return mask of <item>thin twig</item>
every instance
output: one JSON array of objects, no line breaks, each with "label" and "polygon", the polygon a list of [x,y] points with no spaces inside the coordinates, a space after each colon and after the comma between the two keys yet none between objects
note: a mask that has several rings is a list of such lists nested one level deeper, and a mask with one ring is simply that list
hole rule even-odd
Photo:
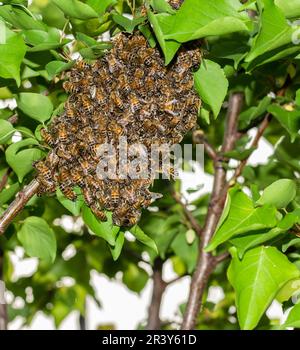
[{"label": "thin twig", "polygon": [[[257,130],[257,132],[250,146],[250,150],[252,147],[253,149],[257,148],[260,140],[269,124],[271,117],[269,113],[268,112],[259,126]],[[250,154],[248,157],[241,161],[237,168],[236,169],[232,179],[228,182],[236,181],[236,180],[241,174],[250,156]]]},{"label": "thin twig", "polygon": [[175,200],[183,209],[184,213],[186,217],[190,223],[192,227],[199,236],[202,234],[202,229],[200,225],[198,223],[196,219],[192,214],[187,207],[187,205],[183,203],[179,193],[175,192],[172,195]]},{"label": "thin twig", "polygon": [[7,183],[9,175],[11,171],[10,167],[9,170],[8,168],[2,177],[0,181],[0,192],[4,189]]},{"label": "thin twig", "polygon": [[[203,250],[210,240],[214,232],[217,225],[223,209],[226,197],[226,194],[219,198],[226,183],[226,170],[224,166],[224,161],[227,161],[222,157],[217,157],[214,165],[215,169],[214,182],[212,193],[204,227],[202,231],[202,237],[199,248],[199,254],[195,272],[194,272],[190,289],[189,297],[181,329],[190,330],[194,328],[196,323],[196,319],[199,311],[202,299],[203,293],[206,287],[208,279],[217,264],[217,262],[210,253],[207,253]],[[228,152],[234,148],[236,140],[240,135],[237,130],[238,122],[238,117],[242,107],[244,95],[240,93],[236,93],[230,96],[227,116],[225,133],[222,147],[221,149],[222,153]]]},{"label": "thin twig", "polygon": [[161,258],[156,258],[154,262],[153,271],[153,287],[151,303],[149,307],[148,316],[148,322],[146,328],[148,330],[159,330],[161,327],[160,312],[160,308],[163,294],[167,285],[164,281],[162,277],[162,272],[163,262]]},{"label": "thin twig", "polygon": [[217,153],[213,146],[209,143],[205,136],[203,131],[201,130],[195,130],[193,133],[193,142],[196,144],[203,144],[206,152],[211,159],[216,160],[217,156]]},{"label": "thin twig", "polygon": [[8,226],[12,221],[25,206],[28,201],[36,194],[38,189],[40,185],[38,181],[34,179],[35,180],[32,180],[30,184],[24,187],[23,190],[18,193],[15,199],[0,217],[0,235],[4,233],[6,230]]}]

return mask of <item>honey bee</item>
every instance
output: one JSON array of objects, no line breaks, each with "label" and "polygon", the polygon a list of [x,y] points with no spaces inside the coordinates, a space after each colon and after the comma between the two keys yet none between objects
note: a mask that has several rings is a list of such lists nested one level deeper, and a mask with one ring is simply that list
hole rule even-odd
[{"label": "honey bee", "polygon": [[93,157],[98,158],[98,153],[100,149],[101,145],[100,143],[95,143],[91,145],[90,144],[89,149],[90,153],[92,156]]},{"label": "honey bee", "polygon": [[80,187],[84,187],[85,185],[84,179],[81,172],[77,169],[72,169],[71,171],[71,175],[72,181]]},{"label": "honey bee", "polygon": [[147,67],[148,66],[150,65],[152,61],[152,57],[154,54],[154,49],[150,48],[148,49],[140,49],[138,53],[139,58],[140,62],[140,63],[144,63]]},{"label": "honey bee", "polygon": [[58,165],[59,161],[59,157],[57,155],[53,149],[51,152],[50,151],[47,157],[47,162],[49,165],[49,167],[53,169],[54,168]]},{"label": "honey bee", "polygon": [[124,217],[123,222],[123,226],[130,227],[136,225],[139,220],[141,215],[139,211],[135,210],[129,214]]},{"label": "honey bee", "polygon": [[79,163],[84,174],[87,175],[90,173],[92,173],[94,171],[93,167],[92,167],[90,162],[88,160],[81,157],[78,160]]},{"label": "honey bee", "polygon": [[103,222],[107,221],[107,217],[104,211],[100,209],[95,205],[91,205],[91,209],[94,214],[99,220]]},{"label": "honey bee", "polygon": [[77,195],[74,192],[70,184],[65,183],[61,183],[60,182],[59,187],[64,196],[68,199],[72,201],[75,201],[77,199]]},{"label": "honey bee", "polygon": [[56,143],[56,142],[50,133],[44,128],[43,127],[40,131],[40,133],[45,142],[51,147],[54,147]]},{"label": "honey bee", "polygon": [[78,130],[77,134],[77,138],[80,140],[90,143],[94,142],[94,140],[93,129],[89,126],[85,126],[85,127],[79,130]]},{"label": "honey bee", "polygon": [[91,206],[94,202],[94,198],[91,193],[90,189],[87,187],[83,187],[82,189],[82,193],[86,204],[89,206]]},{"label": "honey bee", "polygon": [[95,97],[98,103],[101,104],[105,102],[106,100],[103,90],[101,88],[97,88],[96,91]]},{"label": "honey bee", "polygon": [[113,206],[114,207],[118,205],[119,203],[120,194],[119,191],[119,186],[116,182],[116,184],[113,184],[111,188],[111,195],[110,197],[111,203]]},{"label": "honey bee", "polygon": [[77,60],[76,67],[78,70],[83,70],[88,68],[90,66],[83,60],[79,60],[78,62]]},{"label": "honey bee", "polygon": [[71,119],[73,119],[76,115],[76,113],[73,107],[71,107],[68,105],[65,110],[66,114],[67,117]]},{"label": "honey bee", "polygon": [[130,85],[129,85],[126,77],[125,74],[123,74],[119,76],[118,81],[118,87],[119,89],[124,91],[125,93],[129,93],[131,89],[130,90]]},{"label": "honey bee", "polygon": [[133,36],[129,42],[128,43],[127,47],[127,51],[134,51],[133,49],[142,47],[146,45],[146,39],[141,35],[137,36]]},{"label": "honey bee", "polygon": [[51,181],[52,179],[52,173],[49,167],[42,161],[37,161],[33,163],[34,168],[38,171],[40,176],[47,181]]},{"label": "honey bee", "polygon": [[64,143],[68,142],[68,138],[69,138],[66,128],[66,125],[64,123],[60,123],[59,125],[58,132],[58,142]]},{"label": "honey bee", "polygon": [[113,74],[119,70],[121,65],[113,55],[108,55],[110,56],[107,56],[106,60],[108,64],[109,70],[110,73]]},{"label": "honey bee", "polygon": [[143,84],[142,78],[144,77],[144,70],[140,68],[137,68],[134,73],[133,79],[131,83],[130,84],[130,88],[131,86],[132,90],[137,90],[141,88]]},{"label": "honey bee", "polygon": [[82,103],[83,109],[87,112],[91,112],[93,109],[93,104],[92,102],[87,95],[82,95]]},{"label": "honey bee", "polygon": [[180,109],[180,105],[178,100],[176,99],[172,99],[174,100],[169,100],[164,103],[163,108],[164,111],[173,116],[177,116],[181,113],[179,111]]},{"label": "honey bee", "polygon": [[134,113],[138,111],[141,107],[141,105],[139,99],[135,96],[137,95],[132,94],[129,98],[130,108],[131,112]]},{"label": "honey bee", "polygon": [[112,92],[110,95],[112,101],[119,109],[123,109],[124,108],[124,104],[119,94],[115,92]]},{"label": "honey bee", "polygon": [[72,159],[72,156],[68,150],[67,151],[66,145],[60,144],[59,145],[56,150],[56,153],[59,158],[67,161]]},{"label": "honey bee", "polygon": [[108,128],[115,136],[117,138],[122,135],[124,131],[121,125],[120,126],[117,122],[113,121],[109,123]]},{"label": "honey bee", "polygon": [[71,93],[75,93],[79,91],[79,87],[75,84],[70,82],[71,81],[66,81],[63,83],[63,87],[65,91]]}]

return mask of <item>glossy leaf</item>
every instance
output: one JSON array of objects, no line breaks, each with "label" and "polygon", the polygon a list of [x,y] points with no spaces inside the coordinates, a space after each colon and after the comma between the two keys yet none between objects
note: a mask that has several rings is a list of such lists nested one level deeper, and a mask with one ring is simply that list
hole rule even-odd
[{"label": "glossy leaf", "polygon": [[230,209],[227,218],[218,230],[217,230],[208,246],[206,247],[206,251],[211,251],[224,242],[235,236],[248,232],[261,229],[274,227],[276,224],[276,208],[269,206],[254,208],[252,200],[247,195],[241,191],[237,191],[232,196]]},{"label": "glossy leaf", "polygon": [[98,220],[92,212],[90,208],[85,205],[83,206],[82,215],[83,219],[85,223],[90,229],[94,234],[106,240],[111,246],[115,246],[116,242],[116,238],[118,233],[120,229],[118,226],[114,226],[112,223],[111,213],[106,213],[108,219],[106,222],[102,222]]},{"label": "glossy leaf", "polygon": [[14,128],[11,123],[5,120],[0,119],[0,144],[4,144],[11,139],[12,136],[14,131]]},{"label": "glossy leaf", "polygon": [[[293,30],[288,24],[282,10],[275,5],[273,0],[263,0],[264,4],[264,8],[263,12],[261,16],[261,29],[249,54],[246,58],[246,62],[249,62],[253,60],[257,57],[267,52],[275,49],[286,44],[291,43],[291,41]],[[276,18],[276,21],[273,19]]]},{"label": "glossy leaf", "polygon": [[115,244],[114,246],[110,246],[110,250],[114,261],[115,261],[119,258],[120,254],[121,254],[125,239],[124,237],[124,233],[123,231],[119,231],[116,238]]},{"label": "glossy leaf", "polygon": [[242,329],[254,329],[267,308],[275,297],[277,293],[288,281],[299,277],[300,273],[296,266],[291,263],[284,254],[280,253],[275,247],[265,247],[261,246],[247,252],[242,260],[239,259],[235,249],[230,250],[233,257],[228,270],[228,277],[230,282],[234,288],[236,293],[236,304],[238,312],[239,323]]},{"label": "glossy leaf", "polygon": [[216,63],[212,61],[208,60],[203,60],[199,70],[194,74],[195,82],[195,88],[201,98],[206,104],[210,106],[213,112],[215,118],[217,118],[226,95],[228,88],[228,81],[226,77],[222,68]]},{"label": "glossy leaf", "polygon": [[44,260],[48,263],[52,263],[55,259],[56,253],[56,239],[53,231],[44,219],[37,217],[33,216],[26,218],[19,231],[18,232],[18,238],[25,250],[28,255],[32,257],[37,257]]},{"label": "glossy leaf", "polygon": [[291,327],[300,328],[300,303],[299,303],[295,305],[290,312],[288,317],[286,321],[282,327],[283,328]]},{"label": "glossy leaf", "polygon": [[280,179],[273,183],[265,189],[259,199],[256,203],[259,205],[266,205],[264,204],[272,205],[279,209],[284,208],[295,198],[297,189],[296,185],[294,181],[289,179]]},{"label": "glossy leaf", "polygon": [[300,124],[300,112],[299,110],[289,111],[284,109],[279,106],[275,105],[271,105],[268,109],[268,112],[271,113],[288,132],[290,135],[291,141],[294,142],[296,138],[299,134]]},{"label": "glossy leaf", "polygon": [[184,42],[201,38],[208,36],[213,36],[222,35],[239,31],[247,31],[248,29],[245,23],[246,17],[243,16],[237,11],[240,6],[239,1],[231,0],[219,0],[215,1],[197,0],[186,0],[174,16],[169,17],[168,21],[169,29],[165,34],[165,39],[171,40],[175,40],[180,42]]},{"label": "glossy leaf", "polygon": [[43,152],[37,148],[28,148],[23,150],[21,149],[25,147],[38,145],[38,142],[34,139],[29,138],[24,140],[20,141],[9,146],[6,151],[6,160],[7,162],[17,175],[19,182],[22,182],[24,178],[29,172],[33,170],[33,166],[32,165],[34,161],[39,160],[43,156]]},{"label": "glossy leaf", "polygon": [[80,19],[82,20],[86,20],[98,17],[98,15],[93,8],[86,4],[78,0],[53,0],[53,3],[61,9],[67,17],[72,18]]},{"label": "glossy leaf", "polygon": [[4,43],[0,43],[0,76],[4,78],[11,78],[15,80],[18,86],[20,83],[20,66],[26,52],[26,47],[23,38],[19,35],[14,35],[7,39]]},{"label": "glossy leaf", "polygon": [[46,96],[36,93],[31,93],[28,92],[24,93],[20,93],[17,103],[18,103],[18,108],[27,115],[32,118],[40,122],[44,122],[50,118],[53,110],[53,106],[51,100]]},{"label": "glossy leaf", "polygon": [[159,252],[158,251],[157,247],[153,239],[146,235],[142,229],[137,225],[136,225],[130,229],[130,232],[134,235],[136,239],[145,245],[149,247],[155,251],[155,252]]}]

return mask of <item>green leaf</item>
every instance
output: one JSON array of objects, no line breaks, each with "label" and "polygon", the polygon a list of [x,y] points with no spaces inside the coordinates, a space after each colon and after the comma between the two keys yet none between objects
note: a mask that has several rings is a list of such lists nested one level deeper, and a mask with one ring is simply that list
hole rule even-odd
[{"label": "green leaf", "polygon": [[300,328],[300,303],[299,303],[295,305],[290,312],[288,317],[286,321],[281,327],[282,328],[292,327],[296,328]]},{"label": "green leaf", "polygon": [[1,119],[0,120],[0,145],[3,144],[7,143],[11,138],[14,131],[15,130],[11,123],[5,120]]},{"label": "green leaf", "polygon": [[31,93],[28,92],[24,93],[20,93],[17,102],[18,108],[22,110],[25,114],[34,119],[40,122],[44,122],[50,118],[53,110],[53,106],[51,100],[46,96],[36,93]]},{"label": "green leaf", "polygon": [[300,110],[290,111],[288,111],[284,109],[277,105],[272,105],[268,108],[268,112],[272,114],[279,122],[288,132],[290,135],[291,141],[294,142],[296,138],[299,134],[300,124]]},{"label": "green leaf", "polygon": [[295,102],[297,106],[300,106],[300,90],[299,88],[296,92]]},{"label": "green leaf", "polygon": [[125,285],[131,290],[138,293],[144,288],[149,278],[149,277],[146,271],[135,264],[129,263],[128,268],[124,271],[122,280]]},{"label": "green leaf", "polygon": [[124,243],[125,239],[124,237],[124,233],[123,231],[119,231],[116,238],[115,244],[114,246],[110,246],[110,250],[114,261],[116,261],[119,257],[121,253]]},{"label": "green leaf", "polygon": [[67,63],[60,61],[51,61],[45,66],[46,70],[49,75],[49,76],[52,80],[55,76],[63,71],[70,69],[73,66],[74,62],[75,61],[71,61]]},{"label": "green leaf", "polygon": [[53,231],[45,220],[39,217],[33,216],[26,218],[23,224],[17,234],[18,238],[25,250],[28,255],[32,257],[37,257],[44,260],[48,263],[52,263],[55,259],[56,255],[56,239]]},{"label": "green leaf", "polygon": [[25,175],[32,171],[33,169],[32,165],[34,161],[38,160],[43,157],[43,152],[39,149],[33,148],[22,150],[20,149],[28,146],[35,145],[39,144],[37,140],[30,138],[20,141],[9,146],[6,151],[6,160],[7,162],[17,175],[19,182],[23,181]]},{"label": "green leaf", "polygon": [[159,13],[164,12],[170,14],[175,14],[176,12],[166,0],[152,0],[151,2],[151,6],[155,12]]},{"label": "green leaf", "polygon": [[213,112],[215,118],[217,118],[228,89],[228,81],[226,77],[222,68],[216,63],[212,61],[208,60],[204,60],[200,67],[198,71],[194,74],[195,84],[195,88],[201,98],[206,104],[210,106]]},{"label": "green leaf", "polygon": [[83,204],[82,216],[85,223],[90,229],[94,234],[106,240],[111,246],[115,246],[116,242],[116,238],[118,233],[120,229],[120,227],[116,226],[113,225],[112,220],[111,213],[107,212],[106,211],[107,219],[109,219],[105,222],[102,222],[97,219],[88,206],[84,205]]},{"label": "green leaf", "polygon": [[11,199],[13,198],[16,193],[17,193],[20,187],[19,183],[18,182],[11,185],[9,185],[9,187],[3,189],[0,193],[0,206],[1,206],[6,203]]},{"label": "green leaf", "polygon": [[153,240],[153,239],[146,235],[142,229],[137,225],[134,225],[130,230],[130,231],[136,239],[145,245],[149,247],[155,251],[157,254],[158,252],[158,250],[156,244]]},{"label": "green leaf", "polygon": [[76,201],[72,201],[66,198],[63,194],[59,188],[57,188],[56,192],[56,196],[59,202],[75,216],[79,216],[81,211],[81,208],[84,203],[84,201],[83,197],[79,188],[75,188],[74,191],[77,195],[77,197]]},{"label": "green leaf", "polygon": [[169,64],[175,55],[180,46],[180,43],[170,40],[165,40],[164,36],[164,32],[167,30],[166,19],[170,16],[166,14],[159,14],[155,15],[150,11],[147,12],[147,13],[149,21],[161,48],[164,54],[165,60],[165,65]]},{"label": "green leaf", "polygon": [[227,218],[221,226],[215,233],[211,241],[204,251],[208,252],[213,250],[222,243],[237,235],[251,231],[267,228],[271,228],[275,226],[277,221],[276,218],[276,211],[275,207],[266,206],[257,208],[254,208],[252,200],[242,191],[237,191],[231,195],[231,206]]},{"label": "green leaf", "polygon": [[296,296],[300,291],[300,279],[298,278],[297,278],[286,283],[279,291],[276,296],[276,300],[277,300],[281,303],[282,303],[289,300],[291,297],[295,295]]},{"label": "green leaf", "polygon": [[272,205],[279,209],[284,208],[295,198],[297,189],[294,181],[289,179],[281,179],[276,181],[267,187],[263,192],[260,198],[256,203],[259,205],[266,205],[264,204]]},{"label": "green leaf", "polygon": [[20,35],[14,35],[7,39],[5,43],[0,43],[0,76],[4,78],[13,78],[16,82],[19,87],[20,84],[20,66],[25,55],[26,51],[26,46],[23,39]]},{"label": "green leaf", "polygon": [[2,18],[9,23],[10,23],[15,27],[21,29],[28,29],[47,30],[47,25],[42,22],[38,20],[31,14],[30,15],[22,9],[17,8],[9,5],[4,5],[6,6],[0,6],[0,18]]},{"label": "green leaf", "polygon": [[300,16],[300,4],[299,0],[275,0],[275,4],[283,11],[286,17],[295,18]]},{"label": "green leaf", "polygon": [[291,43],[293,29],[289,26],[282,10],[275,5],[273,0],[263,0],[264,4],[264,8],[263,12],[261,16],[261,28],[259,33],[249,54],[245,59],[246,63],[252,61],[259,56],[269,51],[273,50],[289,43]]},{"label": "green leaf", "polygon": [[99,17],[93,8],[86,4],[85,4],[78,0],[53,0],[53,3],[59,7],[64,13],[67,17],[71,18],[75,18],[83,20],[85,20]]},{"label": "green leaf", "polygon": [[187,268],[187,270],[189,274],[193,272],[195,268],[197,260],[198,254],[198,239],[195,239],[192,244],[188,244],[185,233],[181,233],[176,236],[171,245],[172,248],[177,256],[180,257],[185,264]]},{"label": "green leaf", "polygon": [[267,109],[270,104],[272,100],[272,98],[268,96],[265,96],[259,103],[257,106],[250,107],[250,108],[244,111],[240,114],[239,121],[239,128],[242,129],[246,128],[252,121],[259,117],[263,114],[266,113]]},{"label": "green leaf", "polygon": [[274,247],[258,247],[247,252],[242,261],[238,258],[235,247],[231,251],[233,257],[228,270],[228,278],[235,290],[236,294],[236,304],[240,326],[244,330],[255,328],[264,313],[278,292],[288,281],[299,277],[299,271],[296,266],[289,261],[285,255],[280,252]]},{"label": "green leaf", "polygon": [[126,17],[119,14],[113,14],[112,17],[115,23],[119,24],[122,28],[124,28],[126,32],[131,33],[132,33],[135,27],[145,21],[145,17],[141,17],[132,19],[132,20]]},{"label": "green leaf", "polygon": [[99,15],[103,14],[108,7],[108,6],[112,6],[116,4],[117,2],[117,0],[88,0],[86,1],[87,5],[88,5],[95,10],[98,14]]},{"label": "green leaf", "polygon": [[247,250],[274,239],[275,238],[280,235],[287,232],[291,228],[299,221],[299,216],[292,212],[287,214],[276,226],[270,230],[263,229],[265,230],[256,231],[243,235],[235,237],[230,240],[230,243],[234,245],[238,250],[238,255],[241,259]]},{"label": "green leaf", "polygon": [[239,1],[233,0],[216,0],[212,1],[202,0],[185,0],[181,7],[176,13],[168,19],[170,29],[165,32],[165,39],[172,39],[180,42],[184,42],[201,38],[208,36],[213,36],[222,35],[239,31],[247,31],[248,29],[245,23],[248,18],[237,11],[240,6]]}]

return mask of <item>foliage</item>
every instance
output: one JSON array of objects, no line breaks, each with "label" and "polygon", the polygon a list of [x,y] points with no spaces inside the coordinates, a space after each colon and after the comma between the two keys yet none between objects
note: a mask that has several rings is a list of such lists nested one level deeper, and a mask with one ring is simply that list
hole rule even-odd
[{"label": "foliage", "polygon": [[[16,193],[34,178],[33,162],[44,157],[48,151],[40,137],[40,129],[61,112],[67,97],[62,87],[67,72],[79,56],[88,61],[100,58],[111,45],[104,39],[121,31],[130,33],[139,28],[151,45],[160,48],[166,64],[170,64],[180,47],[191,42],[202,47],[202,64],[194,74],[195,88],[202,100],[197,124],[217,151],[222,143],[229,97],[236,92],[243,92],[244,102],[239,118],[239,131],[241,135],[233,150],[224,155],[227,160],[223,166],[231,173],[238,161],[246,160],[256,150],[249,145],[249,131],[256,130],[266,115],[271,118],[264,136],[272,150],[272,155],[262,164],[246,165],[238,179],[231,184],[223,213],[213,237],[205,249],[214,256],[229,251],[232,257],[220,263],[210,277],[209,285],[221,286],[226,296],[221,302],[214,304],[206,300],[207,291],[203,298],[203,312],[198,314],[198,329],[271,329],[275,323],[267,318],[266,311],[274,299],[289,304],[292,308],[286,322],[279,328],[300,327],[300,304],[292,305],[294,289],[292,281],[299,279],[300,259],[300,193],[299,188],[300,166],[300,65],[299,26],[300,8],[299,1],[263,0],[250,1],[226,0],[185,0],[180,9],[175,11],[163,0],[145,1],[145,8],[141,7],[143,1],[105,0],[69,0],[21,1],[4,1],[0,7],[0,98],[3,103],[0,112],[0,179],[7,177],[4,185],[0,185],[0,214],[6,209]],[[119,278],[132,292],[141,293],[150,277],[140,262],[146,263],[153,268],[156,260],[171,261],[177,276],[191,275],[196,267],[200,239],[193,229],[184,207],[174,199],[174,193],[180,194],[181,182],[157,180],[154,187],[165,196],[152,205],[152,210],[145,210],[138,225],[127,230],[112,225],[111,217],[106,223],[99,222],[79,195],[76,202],[70,202],[58,189],[54,197],[33,197],[0,238],[0,250],[4,256],[4,279],[14,298],[21,297],[25,302],[23,309],[9,308],[10,321],[20,314],[25,324],[29,324],[39,310],[53,317],[57,327],[71,311],[76,310],[84,317],[86,297],[90,296],[101,306],[90,280],[90,273],[94,270],[111,278]],[[39,258],[37,269],[31,276],[15,279],[11,257],[18,246],[23,247],[27,256]],[[203,226],[208,207],[208,195],[194,195],[189,211],[199,225]],[[75,224],[67,231],[61,223],[66,215],[81,223],[77,229]],[[213,160],[206,156],[203,169],[208,173],[213,173]],[[74,256],[66,257],[65,252],[68,247],[74,248]],[[26,295],[29,286],[32,290],[33,300],[29,302]],[[72,286],[64,284],[64,277],[72,277]],[[14,99],[13,107],[7,107],[6,99]],[[182,143],[189,143],[191,138],[189,134]],[[234,304],[238,312],[232,311]]]}]

